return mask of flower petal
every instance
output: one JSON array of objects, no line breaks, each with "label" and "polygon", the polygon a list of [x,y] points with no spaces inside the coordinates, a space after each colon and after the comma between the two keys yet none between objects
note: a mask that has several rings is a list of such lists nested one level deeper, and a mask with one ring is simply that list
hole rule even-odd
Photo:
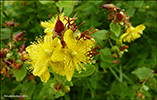
[{"label": "flower petal", "polygon": [[50,78],[50,74],[48,70],[48,69],[42,74],[38,76],[40,77],[42,82],[46,83],[49,79]]},{"label": "flower petal", "polygon": [[77,42],[74,35],[73,31],[70,29],[68,29],[64,34],[64,40],[66,43],[68,47],[69,48],[73,48],[75,46]]}]

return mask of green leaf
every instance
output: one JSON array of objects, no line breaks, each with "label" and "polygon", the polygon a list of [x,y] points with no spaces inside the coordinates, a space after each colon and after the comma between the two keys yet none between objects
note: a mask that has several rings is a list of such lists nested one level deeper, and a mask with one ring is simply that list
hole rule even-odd
[{"label": "green leaf", "polygon": [[132,17],[133,17],[133,16],[135,12],[135,8],[131,7],[125,12],[128,13],[129,16]]},{"label": "green leaf", "polygon": [[1,30],[0,37],[1,35],[1,40],[5,39],[9,39],[11,34],[11,30],[8,28],[2,28]]},{"label": "green leaf", "polygon": [[144,90],[147,91],[149,90],[149,87],[147,85],[143,85]]},{"label": "green leaf", "polygon": [[[147,78],[148,76],[152,71],[151,69],[144,67],[140,68],[138,68],[138,69],[133,71],[132,74],[133,74],[137,75],[140,80],[143,80]],[[152,75],[151,74],[151,76],[152,76]]]},{"label": "green leaf", "polygon": [[67,81],[63,84],[66,86],[73,86],[73,83],[71,81]]},{"label": "green leaf", "polygon": [[74,1],[67,1],[59,0],[56,4],[56,6],[61,8],[63,7],[67,8],[65,7],[73,7],[74,3]]},{"label": "green leaf", "polygon": [[68,7],[64,8],[64,11],[63,11],[65,14],[65,16],[69,16],[72,12],[73,11],[73,7]]},{"label": "green leaf", "polygon": [[16,81],[22,81],[24,77],[25,77],[27,72],[26,65],[27,64],[23,64],[20,70],[19,72],[19,70],[13,71],[14,74],[16,78]]},{"label": "green leaf", "polygon": [[48,0],[40,0],[38,1],[42,4],[54,3],[56,1]]},{"label": "green leaf", "polygon": [[120,34],[121,30],[121,26],[117,23],[116,22],[116,26],[113,19],[112,22],[110,24],[110,29],[113,33],[114,31],[114,34],[118,37]]},{"label": "green leaf", "polygon": [[135,6],[140,8],[142,5],[144,1],[142,0],[136,0],[135,2]]},{"label": "green leaf", "polygon": [[79,72],[75,70],[75,72],[73,76],[74,77],[85,77],[90,75],[93,74],[93,73],[95,69],[96,68],[92,65],[84,65],[84,66],[86,69],[86,71],[82,70],[82,71],[79,75]]},{"label": "green leaf", "polygon": [[109,31],[106,30],[100,30],[96,32],[91,35],[92,36],[93,36],[98,39],[104,40],[107,39],[106,33]]},{"label": "green leaf", "polygon": [[54,85],[58,82],[54,79],[51,80],[49,80],[45,83],[43,83],[44,87],[48,88],[48,89],[56,87],[52,85]]},{"label": "green leaf", "polygon": [[112,56],[111,58],[111,52],[109,48],[103,48],[105,49],[101,49],[100,52],[100,56],[102,60],[107,62],[111,63],[115,60]]}]

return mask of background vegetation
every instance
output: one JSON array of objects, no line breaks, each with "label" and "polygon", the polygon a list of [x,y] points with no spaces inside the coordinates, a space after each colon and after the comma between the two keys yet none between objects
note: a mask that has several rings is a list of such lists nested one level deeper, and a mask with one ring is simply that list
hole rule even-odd
[{"label": "background vegetation", "polygon": [[[84,77],[73,77],[72,83],[68,83],[71,89],[70,91],[63,96],[60,92],[54,93],[53,89],[50,87],[50,83],[43,84],[37,76],[32,81],[30,78],[30,72],[26,69],[27,65],[25,63],[21,69],[22,74],[17,70],[11,70],[12,76],[10,79],[6,76],[1,82],[1,99],[11,99],[9,98],[5,98],[4,95],[27,95],[26,99],[47,99],[70,100],[78,100],[82,99],[89,100],[104,99],[108,100],[115,99],[115,100],[138,99],[157,100],[157,76],[156,51],[157,43],[156,39],[157,35],[157,27],[156,23],[157,17],[157,12],[156,1],[137,0],[133,1],[119,1],[115,0],[105,1],[101,0],[97,1],[86,1],[82,0],[76,1],[44,1],[40,0],[32,1],[6,1],[2,0],[1,2],[1,49],[7,47],[6,43],[9,43],[11,34],[14,35],[22,31],[26,31],[23,36],[28,39],[26,46],[30,45],[30,42],[35,40],[36,36],[44,35],[44,28],[40,24],[41,21],[46,21],[58,13],[57,8],[58,6],[61,11],[64,6],[65,16],[73,17],[74,13],[78,13],[76,22],[78,26],[83,20],[87,22],[80,27],[80,31],[84,31],[89,28],[93,26],[93,29],[99,29],[99,31],[91,35],[95,36],[96,42],[99,46],[100,53],[93,58],[97,62],[94,64],[95,70],[90,76]],[[129,43],[125,42],[129,47],[127,52],[123,54],[123,57],[118,59],[121,63],[115,64],[113,63],[114,59],[111,56],[111,47],[106,35],[110,30],[110,21],[108,21],[108,17],[109,11],[104,9],[100,9],[102,5],[108,3],[113,3],[117,7],[119,7],[125,10],[131,18],[130,21],[134,27],[140,24],[144,24],[146,27],[141,37],[133,42]],[[18,23],[17,27],[6,27],[6,21],[9,21]],[[119,38],[112,35],[110,37],[113,45],[116,45],[116,40]],[[2,66],[1,67],[1,78],[3,77]],[[19,98],[11,98],[14,99],[21,99]],[[19,46],[23,43],[21,42]]]}]

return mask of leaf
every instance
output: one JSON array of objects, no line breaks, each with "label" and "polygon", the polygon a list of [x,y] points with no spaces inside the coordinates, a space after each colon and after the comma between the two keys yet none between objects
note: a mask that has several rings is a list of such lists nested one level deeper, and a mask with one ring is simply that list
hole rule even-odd
[{"label": "leaf", "polygon": [[[54,88],[55,86],[52,86],[55,85],[57,82],[55,79],[49,80],[46,83],[43,83],[44,87],[48,88],[49,90],[50,88]],[[53,85],[52,84],[53,84]]]},{"label": "leaf", "polygon": [[149,90],[149,87],[147,85],[143,85],[144,90],[147,91]]},{"label": "leaf", "polygon": [[92,65],[84,65],[84,66],[86,69],[86,71],[82,70],[82,71],[79,75],[78,71],[75,70],[75,72],[73,76],[74,77],[85,77],[90,75],[93,74],[93,73],[95,69],[96,68]]},{"label": "leaf", "polygon": [[22,81],[24,77],[25,77],[27,72],[26,68],[26,64],[23,64],[20,70],[19,72],[19,70],[13,71],[14,74],[16,78],[16,81]]},{"label": "leaf", "polygon": [[98,39],[104,40],[107,39],[106,33],[109,31],[106,30],[100,30],[96,32],[91,35],[92,36],[93,36]]},{"label": "leaf", "polygon": [[138,1],[140,0],[136,0],[135,2],[135,6],[140,8],[142,5],[144,1],[142,0]]},{"label": "leaf", "polygon": [[[148,76],[152,71],[151,69],[144,67],[140,68],[138,68],[138,69],[133,71],[132,74],[133,74],[137,75],[140,80],[143,80],[147,78]],[[152,76],[152,75],[151,74],[151,76]]]},{"label": "leaf", "polygon": [[133,16],[135,12],[135,8],[131,7],[125,12],[128,13],[129,16],[132,17],[133,17]]},{"label": "leaf", "polygon": [[116,26],[113,19],[112,22],[110,24],[110,29],[113,33],[114,31],[114,34],[118,37],[119,36],[121,31],[121,27],[117,22]]},{"label": "leaf", "polygon": [[56,6],[61,8],[63,7],[67,8],[65,7],[73,7],[74,3],[74,1],[67,1],[59,0],[56,4]]},{"label": "leaf", "polygon": [[54,3],[56,1],[46,0],[40,0],[38,1],[42,4]]},{"label": "leaf", "polygon": [[72,12],[73,11],[73,7],[68,7],[64,8],[64,11],[63,11],[65,14],[65,16],[69,16]]},{"label": "leaf", "polygon": [[101,49],[100,52],[100,56],[102,60],[107,62],[112,63],[115,59],[111,57],[111,52],[109,48],[103,48],[105,49]]},{"label": "leaf", "polygon": [[1,35],[1,40],[5,39],[9,39],[11,34],[11,30],[8,28],[2,28],[1,30],[0,37]]}]

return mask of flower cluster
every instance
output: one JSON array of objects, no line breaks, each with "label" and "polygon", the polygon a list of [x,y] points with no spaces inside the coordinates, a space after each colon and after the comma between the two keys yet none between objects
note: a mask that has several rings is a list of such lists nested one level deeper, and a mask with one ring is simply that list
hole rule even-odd
[{"label": "flower cluster", "polygon": [[37,42],[32,42],[32,44],[26,48],[27,53],[28,52],[29,57],[29,62],[31,65],[32,72],[35,76],[39,76],[40,77],[42,82],[47,82],[50,77],[50,74],[48,68],[51,67],[54,72],[62,76],[66,76],[66,79],[70,82],[76,68],[81,74],[81,69],[87,70],[86,69],[82,64],[83,63],[85,64],[90,63],[94,55],[99,53],[100,52],[95,52],[98,47],[97,45],[95,48],[95,41],[93,37],[89,36],[91,34],[99,30],[96,29],[92,32],[88,33],[92,28],[83,32],[80,33],[78,29],[78,28],[85,22],[81,23],[78,27],[74,21],[78,18],[76,18],[76,13],[73,18],[65,17],[64,18],[64,14],[59,15],[58,13],[58,17],[52,19],[46,22],[41,22],[41,25],[46,28],[44,31],[46,35],[39,38],[37,38]]},{"label": "flower cluster", "polygon": [[108,10],[109,10],[108,20],[114,20],[115,25],[117,23],[118,23],[122,26],[125,27],[124,30],[125,33],[122,35],[121,34],[120,40],[126,42],[126,41],[129,42],[133,41],[138,38],[142,36],[139,35],[143,33],[142,31],[146,28],[145,27],[143,24],[139,25],[134,28],[131,23],[130,21],[129,23],[130,17],[131,16],[127,16],[129,15],[125,12],[125,10],[115,6],[114,4],[106,4],[101,7],[104,8]]},{"label": "flower cluster", "polygon": [[[19,72],[24,63],[27,59],[27,54],[25,50],[26,46],[25,43],[27,39],[25,38],[24,37],[24,32],[26,31],[23,31],[13,36],[13,40],[12,40],[7,44],[7,48],[2,48],[0,51],[0,65],[1,63],[0,73],[3,74],[3,78],[1,79],[4,79],[6,75],[11,81],[11,77],[13,76],[13,74],[12,70],[19,70]],[[8,27],[15,26],[13,25],[10,25],[12,24],[14,23],[9,22],[7,22],[11,24],[9,25],[11,26],[6,26]],[[19,43],[20,43],[23,42],[23,43],[19,48]]]}]

